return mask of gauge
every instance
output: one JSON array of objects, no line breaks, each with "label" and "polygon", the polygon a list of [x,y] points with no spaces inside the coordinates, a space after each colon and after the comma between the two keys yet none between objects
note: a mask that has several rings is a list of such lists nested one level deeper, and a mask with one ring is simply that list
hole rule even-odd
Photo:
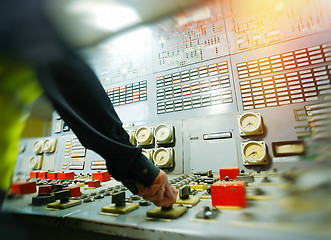
[{"label": "gauge", "polygon": [[128,132],[130,144],[131,142],[134,146],[136,144],[135,133],[135,131],[133,130],[128,130],[126,129],[127,134]]},{"label": "gauge", "polygon": [[238,117],[238,121],[240,133],[240,136],[254,135],[258,135],[263,133],[263,129],[262,118],[260,114],[259,113],[247,112]]},{"label": "gauge", "polygon": [[25,152],[26,148],[26,144],[20,144],[19,147],[19,153],[21,153]]},{"label": "gauge", "polygon": [[173,166],[173,149],[171,148],[159,148],[155,150],[153,157],[153,159],[156,165],[157,166],[161,168],[169,168]]},{"label": "gauge", "polygon": [[41,169],[42,164],[43,156],[34,156],[30,158],[30,163],[29,161],[30,167],[31,168],[34,170],[38,170]]},{"label": "gauge", "polygon": [[268,163],[267,157],[266,148],[265,142],[261,141],[249,141],[251,142],[243,143],[242,145],[242,149],[243,161],[244,165],[263,165]]},{"label": "gauge", "polygon": [[142,149],[142,152],[141,153],[148,159],[153,162],[153,150],[151,149]]},{"label": "gauge", "polygon": [[38,154],[42,154],[44,152],[43,149],[43,142],[42,140],[38,140],[34,142],[33,147],[33,151]]},{"label": "gauge", "polygon": [[57,141],[57,139],[52,139],[48,138],[50,139],[46,139],[43,144],[43,148],[44,152],[49,153],[54,153],[56,149]]},{"label": "gauge", "polygon": [[174,127],[172,126],[167,125],[163,124],[159,124],[155,129],[155,131],[154,135],[157,143],[160,144],[164,144],[173,143],[174,141]]},{"label": "gauge", "polygon": [[137,141],[138,144],[143,146],[144,145],[152,145],[154,142],[153,128],[151,128],[143,126],[144,127],[140,127],[136,132],[135,137]]}]

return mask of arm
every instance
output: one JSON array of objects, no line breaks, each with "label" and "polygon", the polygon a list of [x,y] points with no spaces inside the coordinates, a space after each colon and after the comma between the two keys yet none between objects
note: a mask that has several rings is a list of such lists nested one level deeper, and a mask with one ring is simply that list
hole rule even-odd
[{"label": "arm", "polygon": [[70,126],[81,142],[86,148],[94,150],[106,160],[108,169],[112,176],[116,179],[123,182],[132,192],[138,193],[135,183],[139,182],[145,185],[150,185],[159,173],[159,169],[154,166],[145,156],[141,154],[141,148],[132,146],[129,141],[129,137],[125,130],[122,128],[122,124],[115,111],[108,97],[96,76],[83,60],[74,53],[68,50],[62,58],[46,64],[42,64],[38,66],[38,76],[43,88],[64,120]]}]

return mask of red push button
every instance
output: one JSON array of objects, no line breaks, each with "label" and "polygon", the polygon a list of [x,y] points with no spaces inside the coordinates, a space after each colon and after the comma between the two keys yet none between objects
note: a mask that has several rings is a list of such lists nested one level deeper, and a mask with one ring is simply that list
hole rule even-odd
[{"label": "red push button", "polygon": [[13,194],[26,194],[35,193],[36,191],[36,182],[34,181],[30,181],[32,182],[14,182],[12,185],[10,193]]},{"label": "red push button", "polygon": [[38,177],[38,178],[43,179],[47,179],[47,172],[39,172]]},{"label": "red push button", "polygon": [[71,197],[77,197],[81,196],[81,194],[80,187],[68,187],[63,189],[64,190],[70,190]]},{"label": "red push button", "polygon": [[231,179],[236,180],[237,176],[239,176],[239,168],[221,168],[220,171],[220,180],[225,180],[225,177],[228,176],[230,180]]},{"label": "red push button", "polygon": [[59,177],[57,175],[59,174],[56,172],[48,172],[47,177],[49,179],[55,180]]},{"label": "red push button", "polygon": [[88,183],[88,187],[95,187],[96,188],[101,186],[101,184],[100,180],[95,180],[97,181],[89,181]]},{"label": "red push button", "polygon": [[210,189],[211,191],[212,205],[215,206],[227,206],[246,207],[247,205],[245,194],[245,188],[246,184],[244,181],[228,182],[223,182],[219,181],[214,184],[212,184]]},{"label": "red push button", "polygon": [[41,172],[37,171],[31,171],[30,174],[30,179],[37,178],[38,178],[38,174]]},{"label": "red push button", "polygon": [[58,173],[57,176],[59,180],[74,180],[74,172],[61,172],[63,173]]},{"label": "red push button", "polygon": [[41,194],[51,193],[52,191],[52,186],[50,185],[42,185],[38,187],[38,192],[39,196]]},{"label": "red push button", "polygon": [[102,182],[109,181],[111,179],[110,174],[106,171],[104,172],[102,172],[92,173],[92,176],[94,180],[100,180]]}]

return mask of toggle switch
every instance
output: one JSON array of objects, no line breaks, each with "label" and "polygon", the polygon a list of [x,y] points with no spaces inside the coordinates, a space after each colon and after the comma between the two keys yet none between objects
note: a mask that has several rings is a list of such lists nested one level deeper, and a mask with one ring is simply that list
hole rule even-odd
[{"label": "toggle switch", "polygon": [[159,218],[172,219],[176,219],[183,215],[187,210],[187,207],[185,206],[171,206],[169,207],[157,207],[150,210],[146,212],[146,216],[152,218]]},{"label": "toggle switch", "polygon": [[126,203],[125,198],[125,193],[124,191],[120,191],[120,192],[113,193],[112,198],[112,204],[106,206],[101,208],[101,211],[105,213],[121,214],[125,214],[134,210],[138,208],[139,206],[138,204],[134,203]]}]

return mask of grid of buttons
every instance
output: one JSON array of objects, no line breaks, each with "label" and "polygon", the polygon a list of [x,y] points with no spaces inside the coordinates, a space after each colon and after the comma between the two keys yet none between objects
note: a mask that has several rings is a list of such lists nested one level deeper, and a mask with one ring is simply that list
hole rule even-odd
[{"label": "grid of buttons", "polygon": [[237,65],[238,75],[239,79],[245,79],[243,78],[253,77],[265,74],[274,73],[285,70],[317,64],[331,61],[331,43],[328,44],[320,45],[312,47],[284,53],[251,61],[239,63]]},{"label": "grid of buttons", "polygon": [[157,88],[161,88],[161,87],[173,85],[182,83],[183,82],[187,82],[192,81],[210,76],[214,76],[214,75],[226,73],[229,71],[228,68],[227,61],[222,61],[224,62],[221,62],[192,69],[164,76],[160,76],[156,78],[156,82]]},{"label": "grid of buttons", "polygon": [[166,88],[160,89],[157,90],[157,101],[174,98],[180,97],[184,97],[189,95],[193,95],[202,93],[215,90],[228,88],[232,85],[230,85],[230,80],[229,75],[223,75],[225,76],[214,77],[212,78],[199,81],[195,81],[190,83],[187,83],[180,85],[172,87],[172,86]]},{"label": "grid of buttons", "polygon": [[314,68],[283,74],[251,80],[245,80],[240,82],[240,87],[243,106],[244,110],[276,106],[317,100],[320,93],[331,88],[330,80],[331,78],[331,65]]},{"label": "grid of buttons", "polygon": [[[75,139],[69,139],[66,141],[65,152],[65,157],[71,157],[72,158],[69,164],[69,170],[83,170],[84,168],[86,152],[86,148],[79,142],[78,138],[73,138]],[[63,163],[63,165],[66,165],[68,163]]]},{"label": "grid of buttons", "polygon": [[[231,87],[230,78],[227,73],[229,72],[228,68],[227,61],[221,62],[192,69],[181,72],[159,77],[156,78],[157,89],[156,93],[157,103],[157,113],[159,114],[192,109],[233,102],[231,90],[228,89]],[[215,90],[219,90],[217,92],[209,93]],[[211,78],[204,79],[209,76]]]},{"label": "grid of buttons", "polygon": [[199,108],[222,104],[227,103],[232,103],[233,101],[233,97],[231,91],[232,90],[225,90],[227,91],[218,92],[196,96],[188,97],[181,99],[163,102],[157,104],[157,113],[160,114],[175,112]]},{"label": "grid of buttons", "polygon": [[107,169],[105,160],[95,160],[97,161],[92,161],[91,164],[91,170],[105,170]]},{"label": "grid of buttons", "polygon": [[130,84],[124,86],[113,88],[106,90],[107,93],[114,106],[124,105],[127,104],[134,103],[147,100],[147,81],[145,80],[146,81],[141,81],[136,83]]}]

